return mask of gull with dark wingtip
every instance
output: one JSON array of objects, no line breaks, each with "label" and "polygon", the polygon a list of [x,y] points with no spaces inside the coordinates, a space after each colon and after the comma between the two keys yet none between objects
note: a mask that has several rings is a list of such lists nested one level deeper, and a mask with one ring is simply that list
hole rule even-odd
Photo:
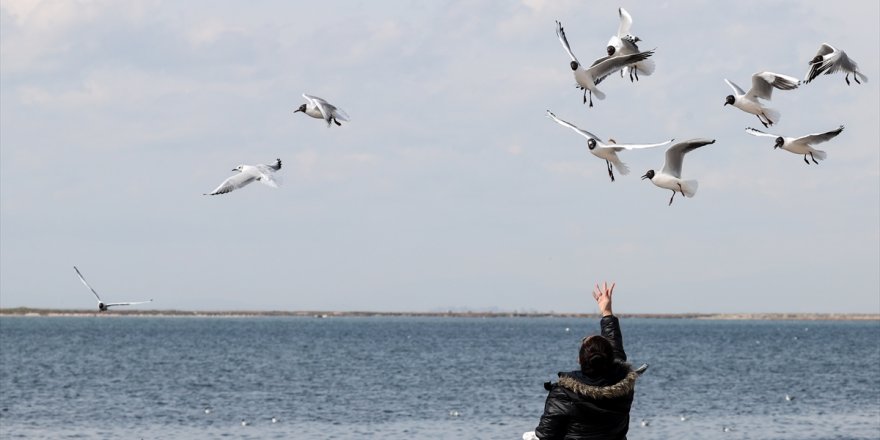
[{"label": "gull with dark wingtip", "polygon": [[588,91],[590,95],[589,102],[589,106],[593,108],[592,97],[595,94],[598,99],[603,100],[606,95],[599,90],[596,86],[610,74],[619,70],[628,65],[633,64],[648,58],[655,52],[648,51],[627,55],[604,57],[596,60],[590,68],[585,68],[577,59],[571,50],[561,23],[557,21],[557,35],[561,43],[571,59],[570,66],[574,74],[576,82],[576,86],[584,91],[583,103],[587,103],[587,95]]},{"label": "gull with dark wingtip", "polygon": [[[632,17],[622,6],[619,10],[620,21],[617,35],[611,37],[607,45],[606,50],[608,56],[618,56],[636,54],[640,52],[637,43],[642,39],[630,33],[630,28],[632,24]],[[628,73],[631,81],[639,80],[639,74],[647,76],[652,74],[655,69],[655,65],[653,59],[645,59],[636,63],[624,67],[621,71],[621,76]]]},{"label": "gull with dark wingtip", "polygon": [[86,281],[76,266],[73,266],[79,278],[84,285],[91,291],[98,301],[98,309],[100,312],[104,312],[108,310],[108,308],[118,306],[128,306],[132,305],[145,304],[154,301],[151,299],[147,301],[131,302],[106,303],[101,299],[97,293]]},{"label": "gull with dark wingtip", "polygon": [[655,144],[618,144],[613,140],[609,140],[609,144],[603,143],[598,137],[587,131],[580,129],[572,124],[558,118],[551,111],[547,110],[547,116],[559,124],[569,128],[587,139],[587,144],[590,151],[593,155],[606,161],[607,169],[611,181],[614,182],[613,168],[616,167],[621,175],[627,175],[630,169],[618,158],[617,153],[624,150],[642,149],[669,145],[673,140]]},{"label": "gull with dark wingtip", "polygon": [[673,193],[668,205],[672,204],[676,192],[680,192],[686,197],[693,197],[697,191],[698,183],[696,180],[689,180],[685,181],[681,179],[681,171],[684,155],[691,151],[703,146],[715,143],[714,139],[697,138],[675,144],[665,151],[666,160],[661,171],[656,173],[653,169],[647,171],[645,175],[642,176],[642,180],[646,179],[650,179],[655,186],[671,190]]},{"label": "gull with dark wingtip", "polygon": [[790,152],[803,155],[804,160],[809,166],[810,162],[807,159],[808,154],[814,163],[818,164],[816,159],[823,160],[828,156],[824,151],[813,148],[812,144],[815,144],[828,141],[840,134],[843,130],[845,126],[841,125],[836,129],[828,132],[822,133],[811,134],[799,137],[785,137],[764,132],[750,127],[746,128],[746,132],[754,136],[767,137],[775,137],[774,149],[781,148]]},{"label": "gull with dark wingtip", "polygon": [[275,163],[271,165],[260,164],[256,165],[239,165],[231,171],[237,171],[238,173],[228,178],[223,182],[213,191],[203,195],[214,195],[225,194],[247,185],[254,181],[259,181],[273,188],[278,188],[281,180],[275,176],[275,172],[281,169],[282,164],[280,159],[276,159]]},{"label": "gull with dark wingtip", "polygon": [[835,48],[827,43],[823,43],[820,47],[815,57],[809,62],[810,68],[805,78],[804,83],[809,83],[821,74],[829,75],[841,71],[846,73],[845,78],[847,85],[851,85],[849,78],[851,73],[855,82],[861,85],[860,77],[862,81],[867,82],[868,78],[858,71],[858,66],[856,62],[849,58],[845,52]]},{"label": "gull with dark wingtip", "polygon": [[773,89],[788,90],[797,88],[800,83],[796,78],[771,72],[759,72],[752,75],[752,88],[746,93],[738,86],[725,78],[725,82],[733,89],[735,94],[726,96],[724,107],[729,104],[745,112],[756,115],[761,123],[766,127],[778,122],[781,117],[779,112],[763,105],[757,98],[771,100]]}]

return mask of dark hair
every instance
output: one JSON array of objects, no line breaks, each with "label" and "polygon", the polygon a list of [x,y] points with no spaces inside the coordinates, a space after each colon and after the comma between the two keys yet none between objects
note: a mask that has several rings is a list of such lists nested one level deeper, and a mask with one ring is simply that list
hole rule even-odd
[{"label": "dark hair", "polygon": [[605,337],[598,335],[583,338],[579,353],[579,362],[581,367],[581,371],[585,374],[603,374],[609,370],[613,363],[613,348],[611,344]]}]

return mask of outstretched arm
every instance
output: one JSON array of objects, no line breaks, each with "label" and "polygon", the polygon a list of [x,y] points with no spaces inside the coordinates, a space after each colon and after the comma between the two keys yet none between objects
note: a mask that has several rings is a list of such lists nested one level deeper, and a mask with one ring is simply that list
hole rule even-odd
[{"label": "outstretched arm", "polygon": [[593,296],[599,306],[599,310],[602,317],[600,321],[601,335],[610,341],[612,345],[615,358],[625,362],[627,358],[624,350],[622,336],[618,318],[612,314],[612,298],[614,287],[617,285],[613,282],[609,288],[607,282],[603,282],[601,287],[597,284],[593,292]]}]

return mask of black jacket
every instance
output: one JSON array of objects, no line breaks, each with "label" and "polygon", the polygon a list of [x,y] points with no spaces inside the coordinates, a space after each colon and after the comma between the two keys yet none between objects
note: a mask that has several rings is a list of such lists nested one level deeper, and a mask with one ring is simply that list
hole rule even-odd
[{"label": "black jacket", "polygon": [[629,414],[634,394],[634,386],[638,374],[627,364],[618,320],[614,315],[601,318],[601,332],[612,344],[615,355],[615,365],[607,374],[600,376],[591,376],[583,374],[580,370],[559,373],[559,381],[554,384],[545,384],[549,391],[543,415],[535,432],[538,438],[543,440],[626,439],[629,423]]}]

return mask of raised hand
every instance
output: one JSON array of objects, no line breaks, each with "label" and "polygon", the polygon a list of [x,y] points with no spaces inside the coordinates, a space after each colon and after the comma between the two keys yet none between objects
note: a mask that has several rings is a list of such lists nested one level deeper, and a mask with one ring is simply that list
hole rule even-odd
[{"label": "raised hand", "polygon": [[593,297],[597,302],[600,312],[603,317],[613,315],[612,308],[612,295],[616,283],[612,283],[610,287],[608,287],[607,282],[603,282],[601,287],[597,283],[593,292]]}]

